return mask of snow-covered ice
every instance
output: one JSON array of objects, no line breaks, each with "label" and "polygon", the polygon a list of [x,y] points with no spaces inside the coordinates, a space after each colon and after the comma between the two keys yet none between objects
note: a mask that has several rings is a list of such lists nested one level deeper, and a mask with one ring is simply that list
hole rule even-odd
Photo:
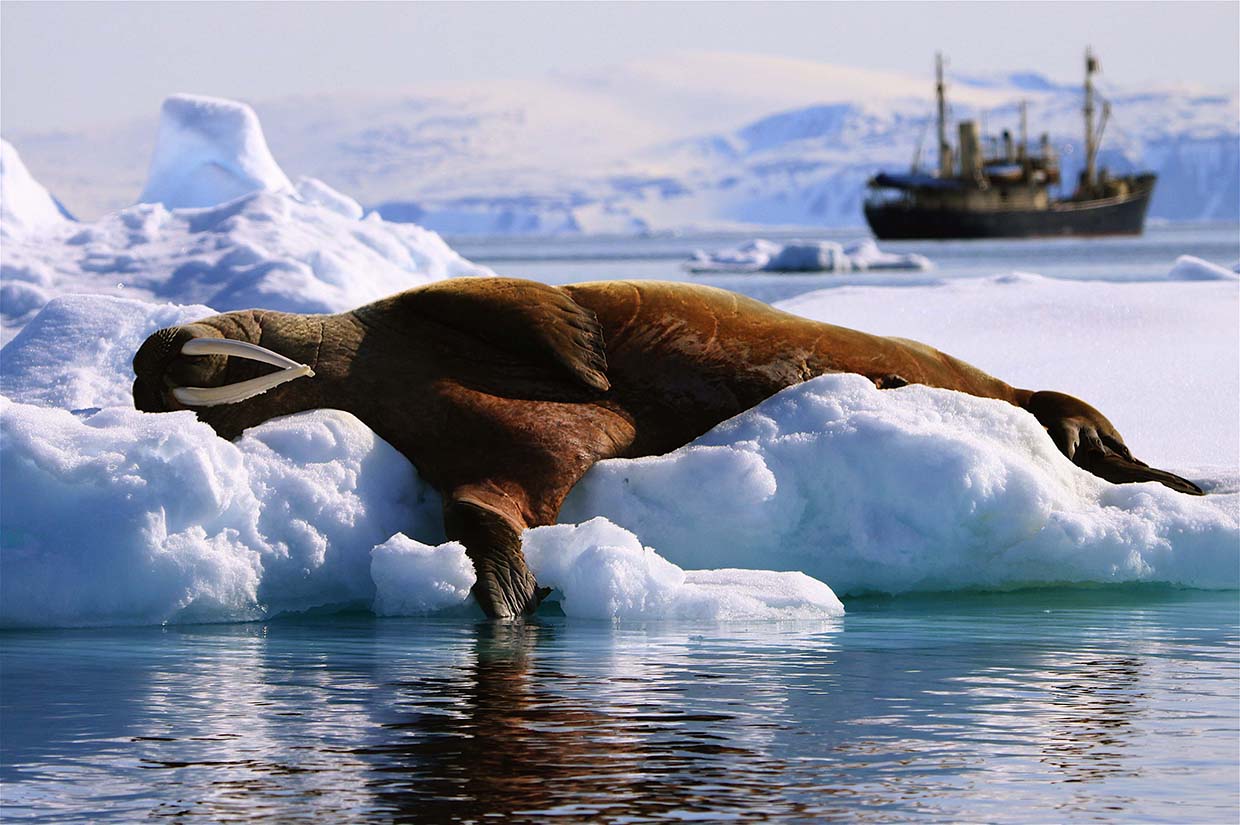
[{"label": "snow-covered ice", "polygon": [[[1037,583],[1153,581],[1200,587],[1238,587],[1240,473],[1234,460],[1215,453],[1215,466],[1192,474],[1212,495],[1191,499],[1154,484],[1113,486],[1086,474],[1061,457],[1030,416],[1004,404],[918,386],[880,392],[856,376],[827,376],[788,390],[668,456],[600,463],[574,491],[561,517],[594,525],[527,532],[531,563],[542,581],[559,587],[569,615],[622,617],[769,618],[831,614],[833,589],[840,593],[1018,586]],[[232,619],[325,605],[368,605],[383,613],[421,612],[450,606],[467,591],[472,574],[461,555],[443,544],[440,500],[401,456],[353,417],[319,410],[266,423],[228,444],[189,414],[143,415],[130,408],[125,357],[147,332],[199,310],[82,295],[56,301],[2,352],[5,399],[0,414],[5,495],[0,502],[0,622],[7,624],[91,624]],[[1087,284],[1055,301],[1027,279],[990,288],[1024,290],[1027,306],[1047,300],[1051,313],[1093,291],[1099,305],[1117,285]],[[1192,428],[1163,435],[1163,451],[1205,454]],[[1161,445],[1129,439],[1140,456]],[[820,295],[813,307],[825,313],[833,301]],[[1182,289],[1218,289],[1207,282]]]},{"label": "snow-covered ice", "polygon": [[881,251],[872,239],[864,238],[845,244],[830,241],[794,240],[780,243],[761,239],[750,241],[733,248],[712,252],[697,250],[684,267],[690,272],[703,273],[789,272],[805,273],[826,272],[857,272],[885,270],[930,270],[934,266],[926,256],[914,253],[889,253]]},{"label": "snow-covered ice", "polygon": [[[494,274],[456,254],[438,235],[413,224],[392,224],[372,213],[364,217],[356,202],[314,178],[302,178],[294,188],[270,158],[254,113],[239,104],[195,98],[175,98],[167,108],[145,197],[151,199],[89,223],[76,223],[52,214],[53,200],[26,172],[12,147],[4,148],[4,245],[0,261],[0,341],[10,340],[55,294],[86,293],[209,305],[218,311],[256,307],[295,312],[338,312],[441,278]],[[235,170],[221,181],[207,170]],[[193,199],[176,194],[182,190],[194,192]]]},{"label": "snow-covered ice", "polygon": [[165,100],[162,107],[157,141],[146,186],[138,200],[143,203],[161,203],[169,209],[213,206],[256,191],[292,192],[292,184],[270,152],[256,114],[245,104],[228,100],[192,95],[174,95]]},{"label": "snow-covered ice", "polygon": [[1170,280],[1196,281],[1207,280],[1215,280],[1232,281],[1240,279],[1240,261],[1231,270],[1191,255],[1183,255],[1178,257],[1168,276]]},{"label": "snow-covered ice", "polygon": [[32,177],[16,150],[8,141],[0,140],[0,238],[7,245],[30,233],[60,226],[67,219],[60,206],[45,188]]},{"label": "snow-covered ice", "polygon": [[1240,522],[1234,474],[1228,480],[1230,493],[1191,498],[1154,484],[1112,486],[1076,467],[1060,454],[1034,418],[1009,404],[921,386],[881,391],[860,375],[823,376],[784,391],[690,444],[662,457],[600,462],[569,496],[560,518],[573,522],[600,515],[642,537],[668,559],[686,567],[768,567],[806,572],[842,593],[1018,587],[1032,584],[1155,581],[1211,589],[1240,587]]}]

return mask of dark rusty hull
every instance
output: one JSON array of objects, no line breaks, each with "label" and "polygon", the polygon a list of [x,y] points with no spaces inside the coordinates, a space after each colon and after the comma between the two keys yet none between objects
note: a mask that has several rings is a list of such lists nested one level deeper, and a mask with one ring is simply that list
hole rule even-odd
[{"label": "dark rusty hull", "polygon": [[1142,231],[1151,193],[1149,189],[1121,198],[1112,198],[1084,201],[1057,201],[1045,210],[1008,210],[980,211],[928,208],[905,203],[869,204],[865,206],[866,218],[875,236],[880,240],[1008,238],[1066,236],[1139,235]]}]

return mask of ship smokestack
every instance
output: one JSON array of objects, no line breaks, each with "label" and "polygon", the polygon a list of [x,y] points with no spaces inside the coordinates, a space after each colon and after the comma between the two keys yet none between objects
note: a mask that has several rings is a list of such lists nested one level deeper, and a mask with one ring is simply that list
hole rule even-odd
[{"label": "ship smokestack", "polygon": [[980,178],[982,171],[982,157],[978,126],[976,122],[971,120],[960,121],[958,125],[961,171],[961,175],[965,177]]}]

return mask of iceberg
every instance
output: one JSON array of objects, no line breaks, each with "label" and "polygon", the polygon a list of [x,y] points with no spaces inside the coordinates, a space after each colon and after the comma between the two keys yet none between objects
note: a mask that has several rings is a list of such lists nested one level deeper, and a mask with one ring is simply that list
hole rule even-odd
[{"label": "iceberg", "polygon": [[319,179],[302,178],[294,188],[269,153],[254,113],[242,104],[179,95],[167,101],[149,181],[141,202],[90,223],[70,222],[57,213],[54,199],[28,175],[15,150],[5,144],[0,180],[4,188],[3,248],[0,252],[0,343],[11,339],[53,296],[71,293],[103,294],[145,300],[207,305],[220,312],[254,307],[294,312],[325,313],[343,311],[399,291],[448,277],[494,275],[492,271],[463,259],[435,233],[413,224],[389,224]]},{"label": "iceberg", "polygon": [[913,253],[889,253],[881,251],[873,240],[866,238],[845,244],[829,241],[808,241],[796,240],[779,243],[761,239],[750,241],[734,248],[713,252],[696,250],[692,258],[683,266],[691,273],[721,273],[777,272],[798,273],[871,271],[886,270],[908,270],[925,271],[933,268],[931,261],[924,256]]},{"label": "iceberg", "polygon": [[139,199],[139,203],[160,203],[169,209],[213,206],[256,191],[292,192],[293,186],[270,152],[257,116],[249,106],[235,101],[201,96],[179,94],[167,98],[162,105],[157,141],[146,185]]},{"label": "iceberg", "polygon": [[0,236],[6,243],[31,234],[61,226],[68,218],[62,207],[30,173],[16,150],[8,141],[0,139]]}]

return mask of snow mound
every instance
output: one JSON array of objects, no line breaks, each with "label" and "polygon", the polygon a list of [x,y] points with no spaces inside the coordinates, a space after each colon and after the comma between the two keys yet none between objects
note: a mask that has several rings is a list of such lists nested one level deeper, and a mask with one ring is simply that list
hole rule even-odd
[{"label": "snow mound", "polygon": [[293,186],[270,153],[257,116],[249,106],[235,101],[192,95],[174,95],[163,102],[157,140],[146,185],[139,199],[139,203],[160,203],[169,208],[192,208],[213,206],[255,191],[292,192]]},{"label": "snow mound", "polygon": [[67,221],[60,206],[47,190],[33,178],[14,147],[7,141],[0,139],[0,237],[7,241],[61,225]]},{"label": "snow mound", "polygon": [[399,291],[449,277],[493,275],[492,271],[463,259],[436,234],[412,224],[390,224],[372,215],[361,221],[341,213],[340,203],[324,207],[325,191],[318,190],[319,202],[309,203],[291,195],[260,191],[212,208],[169,211],[159,204],[139,204],[77,228],[59,238],[40,237],[40,242],[4,244],[0,309],[8,337],[27,324],[50,298],[68,293],[90,293],[214,307],[217,311],[256,308],[308,313],[329,313],[347,310]]},{"label": "snow mound", "polygon": [[297,193],[302,202],[318,205],[354,220],[360,220],[365,212],[357,201],[337,191],[322,181],[312,177],[302,176],[299,180],[297,186]]},{"label": "snow mound", "polygon": [[696,273],[795,272],[842,272],[888,270],[930,270],[934,266],[927,257],[913,253],[883,253],[873,240],[868,238],[851,242],[845,245],[830,241],[803,241],[797,240],[780,243],[759,239],[747,242],[737,247],[714,252],[697,250],[685,266],[688,271]]},{"label": "snow mound", "polygon": [[132,405],[132,357],[147,336],[161,328],[190,322],[216,313],[207,306],[156,305],[133,300],[85,295],[73,295],[52,300],[0,353],[0,393],[15,401],[70,410]]},{"label": "snow mound", "polygon": [[1240,585],[1240,499],[1235,490],[1199,498],[1181,495],[1156,484],[1111,485],[1075,467],[1059,453],[1033,417],[1007,403],[919,386],[881,391],[859,375],[824,376],[788,389],[721,425],[692,444],[661,457],[599,462],[570,494],[560,519],[576,522],[600,515],[638,535],[670,561],[687,568],[726,567],[801,570],[843,593],[1004,588],[1065,583],[1163,582],[1184,586],[1231,589]]},{"label": "snow mound", "polygon": [[[1211,281],[1215,280],[1232,281],[1240,279],[1240,270],[1231,270],[1191,255],[1182,255],[1177,258],[1167,277],[1171,280],[1188,281]],[[1239,261],[1236,266],[1240,266]]]}]

